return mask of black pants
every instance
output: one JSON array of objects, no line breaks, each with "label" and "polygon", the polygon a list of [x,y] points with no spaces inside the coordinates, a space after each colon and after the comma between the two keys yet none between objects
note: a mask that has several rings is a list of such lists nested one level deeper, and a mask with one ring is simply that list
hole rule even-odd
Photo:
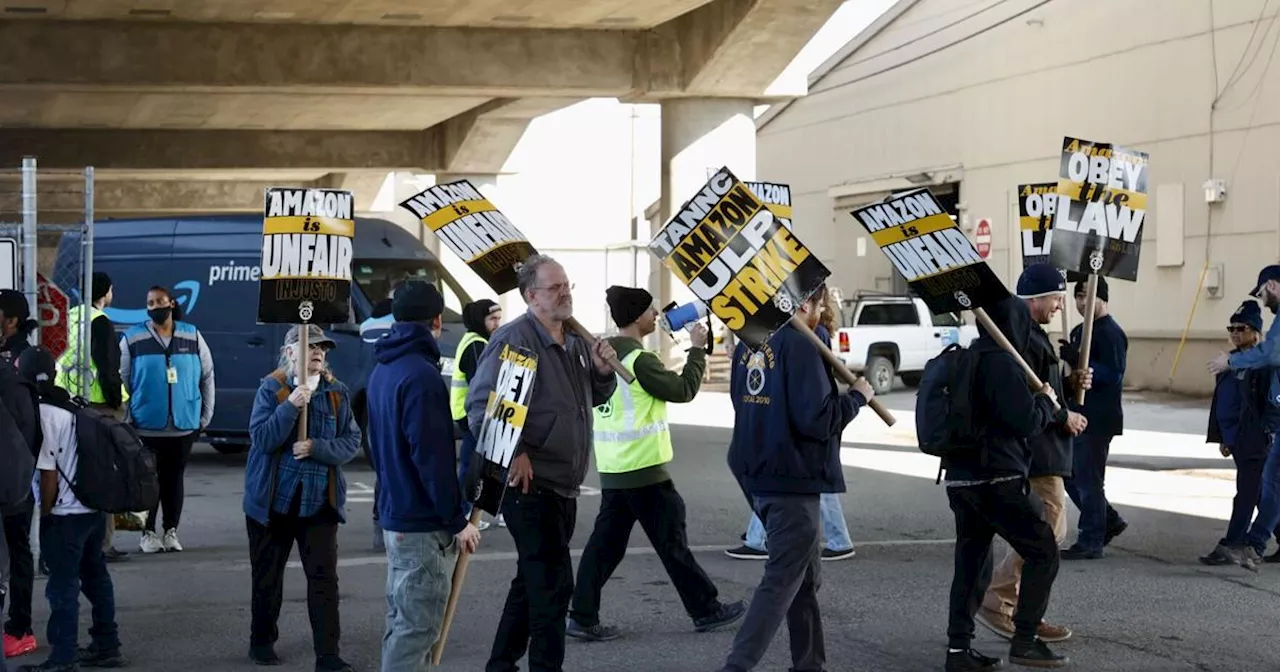
[{"label": "black pants", "polygon": [[573,590],[573,570],[569,546],[576,519],[577,502],[546,491],[524,494],[511,489],[507,492],[503,506],[503,513],[518,552],[517,573],[511,584],[486,668],[486,672],[516,672],[518,662],[528,650],[529,672],[561,672],[565,654],[566,617]]},{"label": "black pants", "polygon": [[994,535],[999,534],[1024,560],[1017,607],[1013,618],[1018,638],[1033,638],[1048,606],[1051,590],[1059,568],[1059,552],[1052,528],[1041,518],[1038,501],[1034,501],[1025,480],[1020,479],[991,484],[946,488],[956,523],[955,567],[950,596],[948,635],[950,648],[967,649],[974,635],[974,616],[991,581],[992,569],[991,548]]},{"label": "black pants", "polygon": [[338,521],[335,513],[329,511],[313,517],[273,516],[265,526],[246,517],[252,566],[251,646],[273,645],[278,639],[277,624],[282,605],[284,574],[292,548],[296,543],[307,582],[307,603],[316,657],[338,656],[340,634],[338,578],[337,573],[337,535]]},{"label": "black pants", "polygon": [[[1263,469],[1266,459],[1266,453],[1259,455],[1250,455],[1243,458],[1233,453],[1232,457],[1237,469],[1236,485],[1237,491],[1233,501],[1232,512],[1225,535],[1218,543],[1225,546],[1243,546],[1246,542],[1245,538],[1261,496]],[[1280,543],[1280,525],[1274,532],[1276,540]]]},{"label": "black pants", "polygon": [[196,436],[195,432],[182,436],[163,437],[149,436],[141,437],[144,445],[156,454],[156,465],[159,487],[159,497],[156,504],[149,512],[146,531],[155,532],[157,513],[163,508],[163,530],[177,529],[180,521],[184,498],[184,474]]},{"label": "black pants", "polygon": [[[34,499],[23,508],[3,517],[3,532],[9,552],[9,567],[10,575],[8,591],[9,606],[8,619],[4,626],[4,632],[15,637],[21,637],[32,633],[32,606],[35,572],[35,566],[30,541],[30,535],[34,506]],[[0,608],[3,607],[4,596],[0,591]]]},{"label": "black pants", "polygon": [[685,503],[670,481],[633,489],[607,489],[603,491],[601,507],[591,536],[581,559],[572,604],[571,615],[580,625],[589,626],[598,624],[602,589],[625,555],[631,531],[638,521],[662,562],[691,618],[696,619],[713,615],[718,607],[718,591],[690,551],[687,536]]}]

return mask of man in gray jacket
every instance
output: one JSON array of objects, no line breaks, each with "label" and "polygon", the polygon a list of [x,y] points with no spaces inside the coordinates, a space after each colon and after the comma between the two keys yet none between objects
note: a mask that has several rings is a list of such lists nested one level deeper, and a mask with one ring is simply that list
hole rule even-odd
[{"label": "man in gray jacket", "polygon": [[530,308],[527,313],[495,331],[478,364],[466,401],[467,418],[474,434],[479,435],[487,400],[496,383],[504,344],[522,347],[537,355],[535,385],[516,456],[512,459],[502,511],[518,552],[517,574],[513,579],[485,672],[516,672],[516,664],[528,650],[530,672],[560,672],[564,661],[567,611],[573,590],[573,572],[569,544],[575,525],[577,496],[587,471],[593,436],[593,407],[605,403],[615,391],[616,379],[607,362],[617,354],[604,338],[591,345],[565,327],[573,312],[572,286],[562,266],[548,256],[536,255],[526,260],[517,273],[520,293]]}]

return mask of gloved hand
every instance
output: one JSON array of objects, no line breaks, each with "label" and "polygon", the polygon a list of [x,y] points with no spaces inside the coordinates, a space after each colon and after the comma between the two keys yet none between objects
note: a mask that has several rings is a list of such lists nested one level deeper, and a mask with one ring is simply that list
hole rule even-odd
[{"label": "gloved hand", "polygon": [[1080,355],[1078,346],[1074,345],[1068,341],[1063,339],[1057,339],[1060,345],[1059,352],[1060,359],[1074,369],[1078,368],[1079,364],[1078,360]]}]

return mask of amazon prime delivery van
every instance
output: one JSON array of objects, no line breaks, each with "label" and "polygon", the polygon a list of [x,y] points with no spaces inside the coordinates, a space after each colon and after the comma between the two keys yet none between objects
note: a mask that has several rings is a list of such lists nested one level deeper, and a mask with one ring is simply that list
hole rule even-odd
[{"label": "amazon prime delivery van", "polygon": [[[145,300],[148,289],[155,285],[169,287],[182,310],[183,319],[195,325],[206,339],[214,360],[217,392],[215,414],[204,438],[222,452],[233,453],[247,449],[249,416],[260,379],[275,369],[288,325],[256,323],[262,235],[262,215],[236,214],[99,221],[94,228],[94,270],[109,273],[114,283],[113,304],[106,312],[120,331],[146,320]],[[353,256],[352,316],[346,323],[323,325],[339,345],[328,357],[335,375],[352,388],[358,417],[363,418],[364,386],[373,361],[373,346],[359,337],[359,323],[370,317],[374,304],[386,297],[394,284],[405,279],[423,279],[436,283],[446,301],[441,349],[445,374],[449,375],[457,342],[462,337],[461,308],[471,299],[438,260],[415,236],[391,221],[357,217]],[[78,305],[80,234],[66,233],[59,244],[54,283],[67,291],[72,306]]]}]

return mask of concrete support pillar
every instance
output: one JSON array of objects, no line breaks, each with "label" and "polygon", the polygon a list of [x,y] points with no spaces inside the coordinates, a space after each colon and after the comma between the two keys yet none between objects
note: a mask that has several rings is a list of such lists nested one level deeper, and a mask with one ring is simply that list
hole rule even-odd
[{"label": "concrete support pillar", "polygon": [[[669,220],[680,205],[693,196],[719,168],[726,166],[741,180],[754,180],[756,176],[756,131],[754,119],[754,101],[750,99],[718,98],[669,99],[661,104],[661,180],[660,217],[651,220],[651,237]],[[661,263],[653,263],[649,280],[649,289],[661,307],[672,301],[686,301],[693,298],[691,293],[681,285]],[[661,339],[662,355],[666,359],[670,348],[671,339]]]}]

